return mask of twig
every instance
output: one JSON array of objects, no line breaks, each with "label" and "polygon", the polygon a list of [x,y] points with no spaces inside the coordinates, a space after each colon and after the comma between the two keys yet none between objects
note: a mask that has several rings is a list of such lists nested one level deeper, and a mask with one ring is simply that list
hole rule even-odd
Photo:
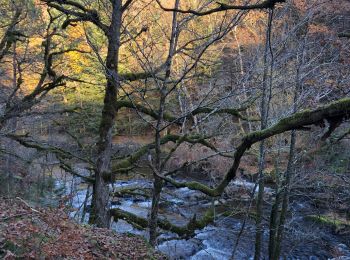
[{"label": "twig", "polygon": [[17,197],[15,198],[19,200],[24,204],[31,210],[36,213],[40,213],[38,214],[42,213],[37,210],[33,208],[25,201],[21,198],[19,197]]}]

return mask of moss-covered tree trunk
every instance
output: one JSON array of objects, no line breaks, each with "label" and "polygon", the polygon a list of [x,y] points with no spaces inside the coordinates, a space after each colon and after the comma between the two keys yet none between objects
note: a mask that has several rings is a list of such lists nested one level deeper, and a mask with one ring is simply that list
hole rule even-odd
[{"label": "moss-covered tree trunk", "polygon": [[157,231],[158,221],[158,216],[160,197],[163,186],[163,181],[160,177],[155,177],[153,185],[152,202],[150,218],[149,222],[150,238],[150,245],[155,246],[158,233]]},{"label": "moss-covered tree trunk", "polygon": [[111,150],[112,146],[112,132],[115,124],[116,108],[115,104],[120,83],[118,72],[118,64],[120,41],[120,35],[122,11],[122,0],[112,0],[112,18],[107,37],[108,39],[108,49],[106,63],[106,73],[107,85],[105,91],[104,103],[99,131],[98,152],[95,173],[95,180],[93,188],[92,209],[89,222],[95,224],[99,227],[104,227],[108,228],[110,223],[109,204],[109,190],[108,181],[110,173]]},{"label": "moss-covered tree trunk", "polygon": [[[160,105],[159,110],[159,118],[157,122],[155,138],[156,142],[155,151],[155,167],[153,177],[154,175],[153,188],[152,199],[152,203],[149,223],[150,237],[150,244],[155,247],[157,237],[158,215],[160,197],[162,190],[164,181],[157,175],[162,172],[161,161],[161,145],[160,132],[163,119],[165,104],[165,98],[164,91],[161,91]],[[163,86],[163,90],[165,90],[165,86]]]}]

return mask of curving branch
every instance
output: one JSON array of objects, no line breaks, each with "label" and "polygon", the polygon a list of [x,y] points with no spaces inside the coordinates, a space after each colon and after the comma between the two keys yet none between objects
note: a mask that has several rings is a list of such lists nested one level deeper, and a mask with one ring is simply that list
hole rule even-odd
[{"label": "curving branch", "polygon": [[204,11],[203,12],[190,9],[186,10],[175,8],[167,8],[162,5],[160,0],[156,0],[156,1],[162,10],[172,12],[177,12],[185,14],[192,14],[198,16],[203,16],[215,13],[220,12],[231,10],[258,10],[270,8],[272,9],[278,3],[283,3],[286,1],[284,0],[266,0],[260,3],[249,5],[231,5],[217,2],[218,6],[218,7]]},{"label": "curving branch", "polygon": [[92,165],[93,163],[91,160],[78,156],[71,152],[65,150],[59,147],[35,141],[36,140],[31,139],[26,135],[19,135],[7,134],[6,137],[11,139],[22,145],[27,148],[35,149],[38,151],[49,152],[55,154],[60,162],[60,167],[73,175],[80,177],[86,181],[92,183],[94,182],[94,178],[80,174],[72,168],[72,166],[66,163],[64,160],[76,159],[89,164]]},{"label": "curving branch", "polygon": [[134,35],[125,40],[122,40],[120,43],[120,45],[123,45],[131,41],[132,40],[134,40],[138,38],[139,36],[148,31],[148,27],[146,26],[142,26],[142,28],[135,34],[137,35]]},{"label": "curving branch", "polygon": [[67,77],[64,75],[59,75],[58,77],[53,68],[53,57],[61,54],[58,52],[52,52],[53,46],[53,38],[58,35],[57,29],[53,26],[57,17],[52,17],[49,12],[50,20],[48,26],[47,24],[46,33],[42,46],[43,48],[43,60],[44,66],[41,73],[36,85],[32,91],[24,96],[18,100],[14,102],[14,99],[23,82],[23,78],[20,76],[17,81],[17,85],[7,100],[4,113],[0,117],[0,129],[5,123],[5,122],[11,118],[18,117],[24,112],[30,109],[35,105],[41,101],[50,90],[66,85]]},{"label": "curving branch", "polygon": [[[112,167],[112,177],[109,173],[105,178],[111,180],[114,174],[118,173],[127,172],[132,168],[133,164],[137,162],[141,157],[147,154],[150,150],[155,149],[156,143],[150,143],[140,148],[135,152],[130,155],[126,158],[116,163]],[[188,136],[186,135],[182,136],[178,135],[169,134],[160,139],[160,144],[163,145],[169,142],[174,142],[181,143],[185,142],[193,144],[201,144],[211,149],[216,152],[219,152],[215,147],[206,140],[209,137],[197,135]]]},{"label": "curving branch", "polygon": [[[142,113],[150,116],[155,119],[158,119],[159,117],[158,113],[153,110],[152,108],[148,108],[144,106],[128,100],[120,100],[116,101],[116,109],[118,110],[122,108],[127,108],[134,109]],[[181,125],[181,122],[177,121],[177,117],[171,115],[167,113],[164,114],[164,119],[167,121],[174,121],[176,124]]]},{"label": "curving branch", "polygon": [[313,110],[305,110],[284,118],[272,126],[263,130],[250,133],[243,138],[240,145],[238,146],[234,155],[234,160],[233,164],[219,185],[215,188],[211,188],[199,182],[179,182],[171,178],[161,175],[158,176],[178,188],[187,187],[190,189],[200,191],[210,196],[216,197],[221,195],[229,183],[236,177],[236,173],[241,159],[245,153],[253,144],[279,134],[292,130],[297,130],[302,129],[306,126],[315,125],[323,126],[324,125],[323,121],[326,120],[332,122],[336,121],[341,122],[346,119],[350,119],[350,98],[344,98]]},{"label": "curving branch", "polygon": [[247,108],[227,108],[215,109],[207,107],[200,107],[195,109],[191,112],[191,115],[195,115],[204,113],[211,114],[226,114],[234,116],[243,120],[252,121],[258,121],[258,119],[250,118],[248,118],[244,116],[239,112],[241,112]]},{"label": "curving branch", "polygon": [[[221,109],[206,107],[198,107],[183,116],[177,117],[165,112],[163,116],[164,120],[178,125],[182,125],[184,119],[200,114],[226,114],[234,116],[243,120],[252,121],[258,120],[253,118],[248,118],[244,116],[240,113],[247,108],[221,108]],[[118,110],[122,108],[127,108],[134,109],[142,113],[150,116],[155,119],[159,119],[159,115],[152,108],[148,108],[144,106],[128,100],[120,100],[116,102],[116,109]]]},{"label": "curving branch", "polygon": [[340,33],[339,32],[338,37],[343,38],[350,38],[350,33],[349,33],[343,32],[345,33]]},{"label": "curving branch", "polygon": [[122,8],[122,12],[126,11],[131,4],[133,0],[128,0],[123,4]]},{"label": "curving branch", "polygon": [[[81,4],[76,1],[63,0],[40,0],[45,3],[49,6],[59,11],[68,16],[68,17],[62,26],[63,29],[77,22],[81,22],[88,21],[94,24],[99,28],[107,35],[109,30],[109,27],[101,21],[100,17],[97,11],[92,9],[88,9]],[[75,18],[70,18],[71,15]]]},{"label": "curving branch", "polygon": [[10,23],[1,40],[0,41],[0,62],[6,54],[8,54],[10,48],[15,41],[19,40],[19,37],[23,37],[24,35],[18,31],[15,30],[15,25],[19,22],[21,13],[22,13],[22,9],[17,7],[14,15]]}]

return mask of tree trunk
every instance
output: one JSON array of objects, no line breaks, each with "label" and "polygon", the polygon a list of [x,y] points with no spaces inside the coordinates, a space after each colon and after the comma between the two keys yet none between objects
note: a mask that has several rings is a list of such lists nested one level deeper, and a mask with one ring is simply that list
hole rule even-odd
[{"label": "tree trunk", "polygon": [[256,219],[256,228],[255,249],[255,253],[254,258],[255,260],[259,260],[260,258],[262,243],[263,226],[262,223],[263,211],[264,183],[264,174],[263,172],[265,164],[265,145],[263,140],[260,144],[259,154],[260,152],[259,163],[258,184],[258,192],[256,210],[257,214]]},{"label": "tree trunk", "polygon": [[150,218],[149,222],[150,234],[150,244],[155,247],[157,235],[158,211],[159,209],[160,196],[163,186],[163,180],[157,175],[161,173],[162,169],[161,162],[161,143],[160,132],[163,120],[165,106],[165,102],[166,94],[165,96],[166,86],[164,82],[164,85],[160,91],[161,95],[159,109],[159,117],[157,121],[156,131],[155,138],[156,143],[155,150],[155,163],[154,176],[152,200],[152,204]]},{"label": "tree trunk", "polygon": [[111,23],[109,27],[108,42],[108,49],[106,63],[106,72],[107,84],[105,92],[104,104],[101,121],[99,129],[99,133],[98,152],[95,173],[95,182],[93,188],[92,209],[89,222],[95,224],[99,227],[109,228],[110,223],[109,204],[109,190],[108,181],[110,173],[111,150],[112,146],[112,134],[115,122],[116,110],[115,103],[117,99],[117,95],[120,84],[118,72],[119,49],[120,45],[120,33],[122,13],[122,0],[114,0],[112,3],[113,10]]},{"label": "tree trunk", "polygon": [[[291,133],[290,148],[287,168],[285,173],[284,180],[282,188],[282,206],[281,211],[278,222],[276,225],[276,228],[273,241],[273,247],[271,247],[271,255],[270,259],[275,260],[279,259],[280,254],[281,250],[281,242],[283,238],[283,234],[285,221],[289,203],[289,195],[291,178],[294,170],[295,151],[296,139],[296,132],[294,129]],[[297,70],[297,78],[296,87],[295,91],[294,98],[293,112],[296,113],[298,108],[297,103],[301,86],[300,75],[300,70],[301,62]]]},{"label": "tree trunk", "polygon": [[[263,213],[264,182],[265,155],[265,142],[264,140],[260,143],[259,154],[259,160],[258,183],[258,193],[256,211],[257,211],[256,224],[255,252],[254,256],[254,260],[259,260],[261,257],[262,237],[263,233],[263,227],[262,223]],[[271,25],[273,13],[270,9],[268,17],[268,27],[266,33],[263,67],[264,65],[262,92],[262,98],[260,110],[261,110],[261,123],[260,130],[264,130],[267,126],[267,124],[269,113],[269,105],[271,97],[272,79],[272,68],[273,64],[271,62],[270,81],[270,90],[268,93],[268,74],[269,70],[268,59],[268,52],[271,47],[270,45]]]},{"label": "tree trunk", "polygon": [[282,181],[283,176],[280,175],[277,164],[276,164],[275,170],[276,168],[276,191],[275,200],[272,206],[270,217],[270,221],[269,240],[268,250],[269,254],[269,259],[273,259],[273,257],[275,253],[276,245],[277,241],[276,240],[280,217],[279,212],[282,197],[282,193],[281,191],[283,183],[283,179]]},{"label": "tree trunk", "polygon": [[278,260],[280,255],[281,248],[281,244],[283,237],[284,226],[289,204],[289,199],[290,183],[292,174],[294,169],[294,165],[296,136],[296,132],[294,129],[291,134],[291,140],[289,158],[288,165],[285,174],[285,181],[283,187],[283,194],[282,207],[279,219],[277,233],[276,231],[273,251],[271,259],[274,260]]},{"label": "tree trunk", "polygon": [[150,236],[150,244],[155,247],[158,233],[157,231],[158,221],[158,212],[159,208],[160,196],[163,186],[163,180],[160,178],[155,176],[154,183],[153,182],[154,188],[153,186],[152,202],[151,213],[149,222]]},{"label": "tree trunk", "polygon": [[[274,221],[273,225],[273,229],[272,233],[270,227],[270,237],[269,252],[269,256],[271,260],[278,260],[280,257],[281,248],[281,244],[283,237],[284,226],[289,204],[289,199],[290,185],[291,179],[294,169],[295,152],[296,140],[296,132],[294,129],[291,133],[290,142],[288,163],[287,168],[284,174],[283,182],[281,184],[282,187],[276,196],[275,209],[274,216],[271,215],[271,221]],[[298,101],[302,85],[301,74],[301,69],[304,61],[305,51],[305,43],[306,37],[304,37],[304,41],[301,47],[301,57],[297,56],[297,60],[299,60],[296,71],[296,78],[294,94],[293,103],[293,113],[296,113],[298,110]],[[281,211],[278,217],[278,207],[282,202]]]},{"label": "tree trunk", "polygon": [[[150,218],[149,222],[150,234],[150,244],[155,247],[157,235],[158,213],[160,197],[164,182],[163,179],[158,176],[158,174],[162,174],[163,168],[161,161],[161,138],[160,133],[162,129],[162,125],[164,117],[165,107],[166,98],[168,93],[167,86],[168,82],[167,82],[171,75],[172,60],[175,53],[178,35],[177,30],[177,12],[173,12],[172,23],[172,30],[170,40],[169,51],[168,56],[166,61],[165,76],[163,83],[159,89],[160,94],[160,98],[158,114],[159,116],[157,121],[155,137],[155,169],[153,169],[154,181],[154,186],[152,200],[152,204]],[[178,8],[180,0],[175,0],[175,8]]]}]

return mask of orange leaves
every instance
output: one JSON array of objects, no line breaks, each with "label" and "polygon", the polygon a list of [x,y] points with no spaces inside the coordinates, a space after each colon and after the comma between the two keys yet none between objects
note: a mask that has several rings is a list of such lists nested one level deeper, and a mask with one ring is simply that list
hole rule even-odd
[{"label": "orange leaves", "polygon": [[40,211],[34,211],[22,201],[18,199],[6,199],[0,198],[0,259],[15,259],[19,258],[32,259],[129,259],[161,259],[161,255],[156,255],[145,243],[141,238],[118,234],[110,230],[93,228],[88,226],[81,226],[69,219],[64,209],[40,209]]}]

